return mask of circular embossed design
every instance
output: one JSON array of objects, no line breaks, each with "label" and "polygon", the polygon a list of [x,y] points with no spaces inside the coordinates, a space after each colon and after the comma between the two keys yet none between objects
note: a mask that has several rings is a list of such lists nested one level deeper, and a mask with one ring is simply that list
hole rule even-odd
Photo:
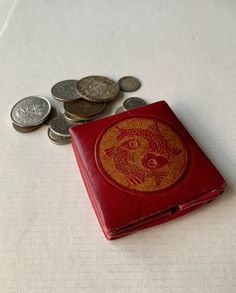
[{"label": "circular embossed design", "polygon": [[39,96],[32,96],[24,98],[16,103],[13,107],[11,111],[11,118],[13,122],[17,125],[21,127],[28,127],[35,126],[39,125],[45,121],[49,115],[51,109],[51,105],[47,99],[43,97]]},{"label": "circular embossed design", "polygon": [[180,136],[175,132],[166,124],[155,119],[147,118],[130,118],[121,121],[114,124],[106,130],[98,142],[96,152],[98,164],[104,174],[105,172],[110,181],[126,189],[142,192],[153,192],[161,190],[171,186],[182,176],[187,164],[187,150]]},{"label": "circular embossed design", "polygon": [[118,94],[120,89],[118,84],[110,79],[106,77],[100,76],[88,76],[78,81],[77,86],[77,90],[80,96],[89,101],[96,102],[106,102],[112,100],[117,97]]},{"label": "circular embossed design", "polygon": [[122,77],[118,82],[119,85],[121,90],[126,92],[130,92],[135,91],[139,89],[141,85],[141,82],[136,78],[132,76],[124,76],[126,77]]},{"label": "circular embossed design", "polygon": [[58,114],[60,115],[55,116],[51,121],[49,126],[51,131],[55,134],[59,136],[66,137],[70,137],[69,129],[76,124],[73,123],[68,121],[63,114]]},{"label": "circular embossed design", "polygon": [[56,100],[67,102],[69,102],[80,99],[81,98],[78,94],[77,90],[76,89],[78,80],[64,80],[57,83],[52,87],[51,92],[53,96]]}]

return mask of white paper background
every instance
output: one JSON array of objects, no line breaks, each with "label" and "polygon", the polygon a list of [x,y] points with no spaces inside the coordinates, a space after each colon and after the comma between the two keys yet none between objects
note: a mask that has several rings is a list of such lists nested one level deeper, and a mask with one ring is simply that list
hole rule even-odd
[{"label": "white paper background", "polygon": [[[236,87],[236,1],[232,0],[164,1],[109,0],[93,1],[0,0],[0,97],[1,101],[0,148],[0,293],[38,293],[119,292],[236,292],[236,201],[235,196],[236,158],[235,153],[236,137],[235,133]],[[50,88],[57,81],[72,78],[78,79],[89,74],[101,74],[117,79],[124,75],[136,75],[142,82],[141,90],[131,95],[143,97],[150,103],[162,99],[167,101],[225,177],[228,183],[228,188],[221,198],[205,207],[174,221],[142,231],[122,239],[110,242],[105,239],[97,222],[77,167],[71,146],[55,146],[48,141],[46,126],[30,134],[19,134],[12,128],[9,114],[12,106],[21,98],[34,94],[50,96]]]}]

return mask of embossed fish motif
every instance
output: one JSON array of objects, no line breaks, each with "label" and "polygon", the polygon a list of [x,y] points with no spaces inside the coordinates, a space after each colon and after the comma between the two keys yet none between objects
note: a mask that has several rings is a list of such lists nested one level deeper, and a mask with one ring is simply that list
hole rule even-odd
[{"label": "embossed fish motif", "polygon": [[140,145],[139,141],[135,139],[130,139],[126,141],[125,141],[118,145],[107,149],[104,152],[107,157],[111,157],[112,156],[114,166],[115,166],[118,171],[128,178],[128,179],[131,183],[135,185],[139,184],[143,182],[145,178],[145,172],[138,167],[135,163],[133,157],[134,153]]},{"label": "embossed fish motif", "polygon": [[126,177],[132,185],[137,185],[143,183],[148,176],[155,180],[157,185],[159,185],[162,179],[166,174],[166,172],[155,172],[148,170],[146,171],[138,166],[134,159],[134,155],[137,150],[140,146],[140,142],[136,139],[129,139],[116,146],[114,146],[105,150],[105,155],[108,157],[112,157],[114,165],[117,171],[118,171]]},{"label": "embossed fish motif", "polygon": [[174,157],[182,151],[170,145],[165,137],[162,135],[158,126],[156,123],[151,124],[147,129],[138,128],[126,129],[116,127],[119,133],[117,137],[118,140],[126,136],[140,136],[144,138],[148,141],[149,145],[147,149],[146,153],[150,153],[159,154],[160,156],[164,156],[165,158],[170,159]]},{"label": "embossed fish motif", "polygon": [[[119,142],[123,138],[132,136],[134,137],[117,144],[117,145],[107,149],[104,152],[107,157],[112,157],[114,165],[118,171],[122,174],[134,185],[140,184],[144,182],[146,178],[151,178],[155,181],[157,186],[159,185],[161,181],[168,173],[159,169],[170,163],[171,159],[177,155],[182,152],[182,151],[174,147],[170,146],[167,140],[161,133],[157,125],[153,124],[147,129],[138,128],[128,129],[124,129],[117,126],[118,134],[116,138]],[[136,151],[137,151],[141,144],[138,139],[139,136],[146,139],[148,141],[148,145],[147,149],[141,158],[141,162],[142,168],[134,161],[134,155]]]},{"label": "embossed fish motif", "polygon": [[149,144],[147,151],[147,152],[160,153],[167,156],[169,152],[169,146],[168,142],[164,136],[162,135],[158,126],[156,123],[154,123],[151,125],[146,129],[139,128],[125,129],[117,127],[115,128],[117,129],[119,133],[117,136],[117,140],[119,140],[126,136],[139,136],[147,140]]}]

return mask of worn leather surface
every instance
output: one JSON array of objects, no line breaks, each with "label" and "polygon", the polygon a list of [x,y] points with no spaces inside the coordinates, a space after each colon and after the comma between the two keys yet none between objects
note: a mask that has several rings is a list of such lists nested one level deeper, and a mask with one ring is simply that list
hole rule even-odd
[{"label": "worn leather surface", "polygon": [[[114,239],[143,228],[162,223],[175,218],[209,202],[222,193],[225,185],[224,179],[191,136],[165,101],[161,101],[146,106],[91,122],[77,126],[71,128],[72,144],[80,170],[89,196],[94,209],[105,236],[109,239]],[[98,158],[98,146],[102,136],[110,126],[126,119],[133,119],[131,118],[153,119],[165,124],[178,134],[186,147],[187,157],[187,162],[183,173],[179,179],[166,188],[152,192],[141,191],[127,189],[123,186],[119,186],[99,165]]]}]

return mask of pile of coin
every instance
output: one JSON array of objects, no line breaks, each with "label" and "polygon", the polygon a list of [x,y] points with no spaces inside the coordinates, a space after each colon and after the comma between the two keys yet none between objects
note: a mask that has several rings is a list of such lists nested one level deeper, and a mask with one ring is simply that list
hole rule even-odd
[{"label": "pile of coin", "polygon": [[[56,108],[52,107],[48,99],[40,96],[33,96],[27,97],[21,100],[14,105],[11,111],[11,116],[13,127],[18,131],[24,133],[33,131],[37,129],[43,124],[49,124],[48,135],[51,142],[60,145],[70,143],[70,137],[69,128],[75,125],[87,122],[91,120],[97,119],[104,110],[108,103],[116,99],[120,91],[129,92],[135,91],[140,88],[141,84],[137,78],[130,76],[122,77],[117,83],[109,78],[102,76],[88,76],[78,80],[66,80],[58,82],[52,87],[51,92],[54,99],[63,103],[64,113],[60,113]],[[123,101],[123,105],[116,109],[115,114],[136,108],[147,104],[143,99],[136,97],[131,97]]]},{"label": "pile of coin", "polygon": [[49,116],[52,108],[50,103],[46,98],[39,96],[31,96],[22,99],[14,105],[11,111],[11,117],[13,126],[17,131],[22,132],[30,132],[38,128]]}]

